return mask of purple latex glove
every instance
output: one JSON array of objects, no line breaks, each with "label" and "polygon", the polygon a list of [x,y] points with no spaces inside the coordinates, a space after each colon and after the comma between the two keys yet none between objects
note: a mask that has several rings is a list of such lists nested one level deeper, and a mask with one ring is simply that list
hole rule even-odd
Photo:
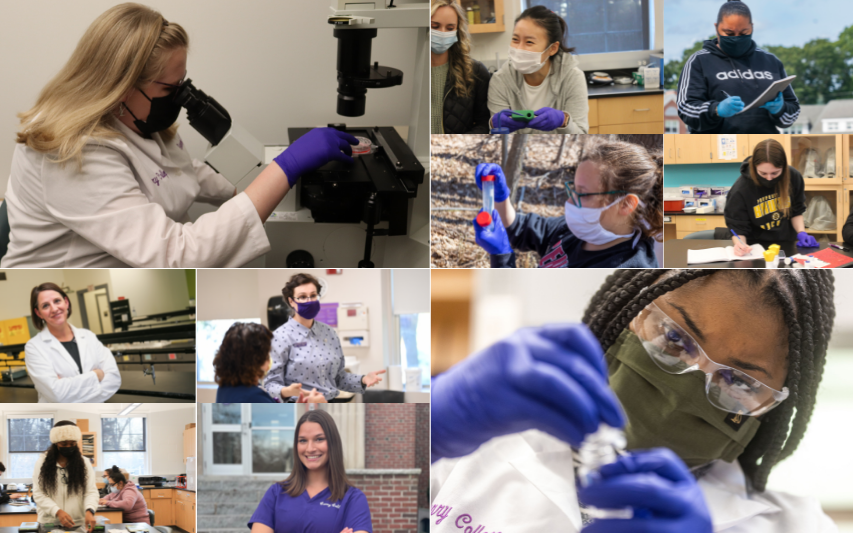
[{"label": "purple latex glove", "polygon": [[797,247],[808,248],[819,247],[819,244],[815,238],[809,235],[805,232],[799,232],[797,235],[798,238],[797,243]]},{"label": "purple latex glove", "polygon": [[494,196],[495,202],[503,202],[508,198],[510,192],[506,183],[505,177],[499,164],[486,163],[482,163],[477,166],[475,173],[475,178],[478,189],[482,190],[482,176],[495,175],[494,188]]},{"label": "purple latex glove", "polygon": [[783,92],[778,92],[777,97],[772,100],[767,102],[760,107],[769,111],[771,115],[775,115],[779,113],[782,109],[784,103]]},{"label": "purple latex glove", "polygon": [[298,178],[305,173],[313,171],[334,160],[353,164],[351,145],[356,145],[359,141],[353,136],[348,133],[331,128],[315,128],[299,138],[274,159],[284,172],[291,187],[293,187]]},{"label": "purple latex glove", "polygon": [[504,109],[494,115],[491,122],[493,128],[504,127],[508,128],[511,133],[529,126],[525,121],[518,121],[511,118],[513,111],[508,109]]},{"label": "purple latex glove", "polygon": [[548,107],[543,107],[535,112],[535,118],[529,122],[528,127],[542,131],[551,131],[561,127],[566,120],[566,117],[563,111]]},{"label": "purple latex glove", "polygon": [[[479,245],[491,255],[497,255],[511,253],[512,251],[505,228],[497,211],[493,209],[492,214],[492,224],[486,227],[482,227],[477,223],[476,218],[472,221],[475,231],[475,241]],[[480,212],[484,212],[481,208]]]},{"label": "purple latex glove", "polygon": [[636,451],[620,457],[613,463],[602,466],[598,473],[594,472],[590,475],[592,483],[578,492],[579,499],[586,504],[602,509],[634,508],[634,519],[597,519],[583,529],[583,533],[617,533],[639,531],[662,533],[712,533],[714,526],[703,494],[695,479],[681,459],[666,447],[645,451]]}]

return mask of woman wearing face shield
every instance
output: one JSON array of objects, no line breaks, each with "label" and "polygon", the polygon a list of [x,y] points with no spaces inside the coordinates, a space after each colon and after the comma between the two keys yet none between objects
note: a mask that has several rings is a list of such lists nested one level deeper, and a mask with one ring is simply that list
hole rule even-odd
[{"label": "woman wearing face shield", "polygon": [[473,222],[476,242],[489,253],[492,268],[515,268],[515,251],[536,251],[540,258],[540,268],[658,267],[654,251],[654,241],[661,238],[663,220],[662,215],[663,167],[662,153],[653,154],[640,145],[618,141],[593,141],[586,145],[572,180],[563,183],[568,196],[563,217],[545,217],[532,213],[516,213],[510,201],[510,192],[500,165],[487,163],[478,165],[475,174],[477,184],[482,190],[482,177],[492,175],[495,183],[495,205],[490,224],[484,226],[479,223],[480,216]]},{"label": "woman wearing face shield", "polygon": [[68,420],[57,422],[50,432],[51,447],[36,460],[33,475],[33,498],[38,510],[38,523],[43,524],[57,524],[66,530],[84,526],[91,532],[95,522],[95,513],[98,508],[99,497],[95,473],[91,464],[82,454],[78,446],[82,441],[82,435],[76,424]]},{"label": "woman wearing face shield", "polygon": [[[608,277],[589,302],[581,325],[555,325],[523,329],[471,356],[433,379],[431,493],[433,532],[454,531],[461,522],[503,532],[551,530],[591,533],[651,532],[666,533],[726,531],[760,533],[834,532],[838,530],[814,499],[767,490],[768,475],[779,462],[794,453],[807,428],[814,407],[835,316],[833,274],[825,270],[617,270]],[[615,443],[620,452],[581,481],[571,465],[585,457],[576,450],[592,434],[600,434],[600,424],[623,429],[624,443]],[[604,509],[619,509],[624,518],[601,517]]]},{"label": "woman wearing face shield", "polygon": [[[488,92],[489,108],[492,115],[490,127],[508,133],[587,133],[589,129],[588,118],[588,96],[586,80],[575,59],[571,54],[574,49],[565,46],[564,41],[567,35],[567,24],[561,17],[543,6],[535,6],[526,10],[515,20],[509,52],[509,60],[491,79]],[[535,112],[535,118],[528,122],[512,118],[512,112],[522,110],[531,110]]]},{"label": "woman wearing face shield", "polygon": [[296,403],[326,403],[325,397],[315,389],[309,392],[301,390],[301,384],[296,384],[274,398],[261,387],[261,383],[270,370],[271,362],[270,357],[272,334],[267,327],[261,324],[237,322],[229,328],[214,358],[215,380],[218,386],[216,398],[216,403],[280,403],[284,397],[296,397]]},{"label": "woman wearing face shield", "polygon": [[105,402],[115,394],[121,385],[121,377],[112,352],[104,346],[93,332],[72,326],[68,320],[72,312],[72,305],[62,288],[53,283],[44,283],[32,289],[30,303],[33,325],[41,332],[25,344],[25,361],[27,372],[37,391],[40,403],[88,403]]},{"label": "woman wearing face shield", "polygon": [[[186,76],[189,39],[185,29],[146,6],[123,3],[107,10],[90,25],[66,65],[43,89],[34,107],[22,115],[6,198],[11,234],[7,253],[0,262],[3,267],[238,267],[271,250],[263,223],[301,175],[334,160],[352,163],[350,144],[358,144],[352,135],[328,128],[313,130],[289,146],[240,195],[229,181],[206,164],[191,157],[175,128],[181,108],[173,98]],[[187,211],[195,201],[220,207],[190,223]]]},{"label": "woman wearing face shield", "polygon": [[483,134],[489,132],[488,89],[490,74],[484,65],[470,57],[470,38],[465,14],[457,0],[431,0],[431,133],[436,134]]},{"label": "woman wearing face shield", "polygon": [[803,215],[806,209],[803,177],[798,170],[788,165],[784,147],[775,139],[768,139],[757,144],[751,157],[747,157],[741,165],[741,174],[727,195],[724,213],[727,227],[736,233],[732,238],[735,255],[741,256],[751,253],[750,242],[774,243],[797,240],[797,246],[807,248],[820,246],[815,238],[806,233]]},{"label": "woman wearing face shield", "polygon": [[355,375],[345,371],[345,362],[340,340],[334,329],[314,319],[320,313],[320,282],[309,274],[300,273],[291,277],[282,290],[282,295],[292,314],[288,321],[273,332],[272,349],[272,364],[262,386],[272,397],[293,403],[303,390],[321,393],[329,402],[334,402],[341,390],[359,394],[382,381],[381,375],[385,370],[370,372],[364,375]]},{"label": "woman wearing face shield", "polygon": [[718,38],[705,41],[702,49],[692,55],[685,63],[678,83],[677,104],[679,117],[684,121],[691,133],[778,133],[779,129],[789,128],[797,119],[800,112],[800,105],[791,86],[776,94],[774,99],[758,107],[742,112],[745,106],[756,99],[774,82],[787,77],[783,63],[774,55],[757,47],[753,39],[753,19],[748,6],[740,0],[730,0],[721,6],[715,26]]}]

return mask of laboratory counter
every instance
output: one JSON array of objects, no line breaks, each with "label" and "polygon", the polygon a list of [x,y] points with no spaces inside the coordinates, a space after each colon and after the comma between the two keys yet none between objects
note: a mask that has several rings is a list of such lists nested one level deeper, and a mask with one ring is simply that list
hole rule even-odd
[{"label": "laboratory counter", "polygon": [[[149,525],[144,523],[111,523],[107,524],[105,529],[108,531],[111,529],[124,529],[128,526],[142,526],[146,528],[146,531],[149,531],[153,533],[160,533]],[[19,526],[5,526],[0,528],[0,533],[19,533]]]},{"label": "laboratory counter", "polygon": [[[177,371],[157,371],[155,383],[150,375],[143,375],[142,369],[132,371],[128,370],[121,370],[122,384],[118,392],[106,402],[111,403],[130,403],[134,402],[157,403],[195,402],[195,377],[194,372]],[[6,381],[0,384],[0,403],[38,403],[38,394],[30,377],[26,376],[16,379],[12,382]],[[162,394],[158,396],[150,395],[153,391]]]},{"label": "laboratory counter", "polygon": [[[682,239],[672,239],[666,241],[664,245],[664,268],[766,268],[764,259],[750,260],[741,260],[687,265],[687,250],[696,250],[720,247],[724,248],[732,245],[732,240]],[[830,247],[828,243],[820,243],[819,248],[799,248],[795,241],[783,242],[777,243],[788,257],[798,254],[807,255],[816,253]],[[834,252],[853,259],[853,252],[832,248]],[[746,244],[760,244],[766,249],[775,243],[755,241],[750,241]],[[850,246],[843,243],[831,243],[844,246],[847,250],[851,250]],[[779,268],[790,268],[780,261]],[[853,263],[849,263],[844,267],[852,267]]]},{"label": "laboratory counter", "polygon": [[146,485],[138,485],[139,488],[143,490],[148,489],[173,489],[181,491],[189,492],[194,493],[197,491],[193,489],[179,487],[171,484],[167,484],[162,486]]},{"label": "laboratory counter", "polygon": [[646,89],[641,86],[632,84],[628,85],[613,84],[611,85],[588,85],[588,98],[616,97],[621,96],[633,96],[653,94],[661,95],[661,100],[664,91],[663,87],[652,89]]},{"label": "laboratory counter", "polygon": [[[0,504],[0,528],[12,528],[16,529],[22,522],[37,522],[37,515],[36,506],[32,504],[28,505],[14,505],[8,503],[4,504]],[[98,507],[96,514],[98,516],[102,516],[110,520],[112,524],[122,521],[122,510],[106,507]]]}]

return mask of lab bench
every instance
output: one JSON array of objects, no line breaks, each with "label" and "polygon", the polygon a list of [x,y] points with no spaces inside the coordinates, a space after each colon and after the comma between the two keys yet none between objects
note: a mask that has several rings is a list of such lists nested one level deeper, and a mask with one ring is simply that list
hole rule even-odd
[{"label": "lab bench", "polygon": [[[16,532],[21,523],[26,522],[34,522],[38,521],[36,507],[34,504],[22,506],[7,504],[0,504],[0,528],[14,528]],[[105,507],[99,507],[95,516],[102,516],[110,520],[111,524],[121,523],[122,517],[122,510]]]},{"label": "lab bench", "polygon": [[[124,523],[120,522],[116,523],[110,522],[106,528],[107,530],[112,529],[124,529],[128,526],[144,526],[148,532],[153,533],[159,533],[159,532],[147,524],[143,523]],[[19,525],[17,526],[0,526],[0,533],[19,533]]]},{"label": "lab bench", "polygon": [[663,134],[663,89],[647,89],[634,85],[617,85],[597,86],[589,85],[588,89],[589,113],[589,134]]},{"label": "lab bench", "polygon": [[[663,264],[664,268],[766,268],[764,259],[727,261],[698,264],[687,264],[687,251],[732,246],[731,240],[681,239],[669,240],[664,247],[664,255]],[[796,241],[784,241],[776,243],[761,241],[749,241],[748,244],[761,244],[766,250],[773,244],[778,244],[788,257],[798,254],[806,255],[815,253],[830,247],[828,243],[820,243],[819,248],[798,248]],[[833,248],[833,251],[844,256],[853,258],[853,252],[846,251]],[[790,268],[782,263],[778,268]],[[853,266],[853,264],[844,266]]]}]

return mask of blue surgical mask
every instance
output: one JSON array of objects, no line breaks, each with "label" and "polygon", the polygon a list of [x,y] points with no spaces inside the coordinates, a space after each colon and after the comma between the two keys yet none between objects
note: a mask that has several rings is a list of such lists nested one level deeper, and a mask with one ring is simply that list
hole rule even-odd
[{"label": "blue surgical mask", "polygon": [[752,35],[730,36],[718,35],[720,47],[728,56],[738,58],[746,54],[750,49],[752,45]]},{"label": "blue surgical mask", "polygon": [[119,491],[119,489],[114,485],[113,484],[110,488],[111,493],[118,493]]},{"label": "blue surgical mask", "polygon": [[457,31],[445,32],[433,29],[431,31],[431,52],[437,54],[441,54],[447,51],[452,45],[458,41],[457,35]]}]

